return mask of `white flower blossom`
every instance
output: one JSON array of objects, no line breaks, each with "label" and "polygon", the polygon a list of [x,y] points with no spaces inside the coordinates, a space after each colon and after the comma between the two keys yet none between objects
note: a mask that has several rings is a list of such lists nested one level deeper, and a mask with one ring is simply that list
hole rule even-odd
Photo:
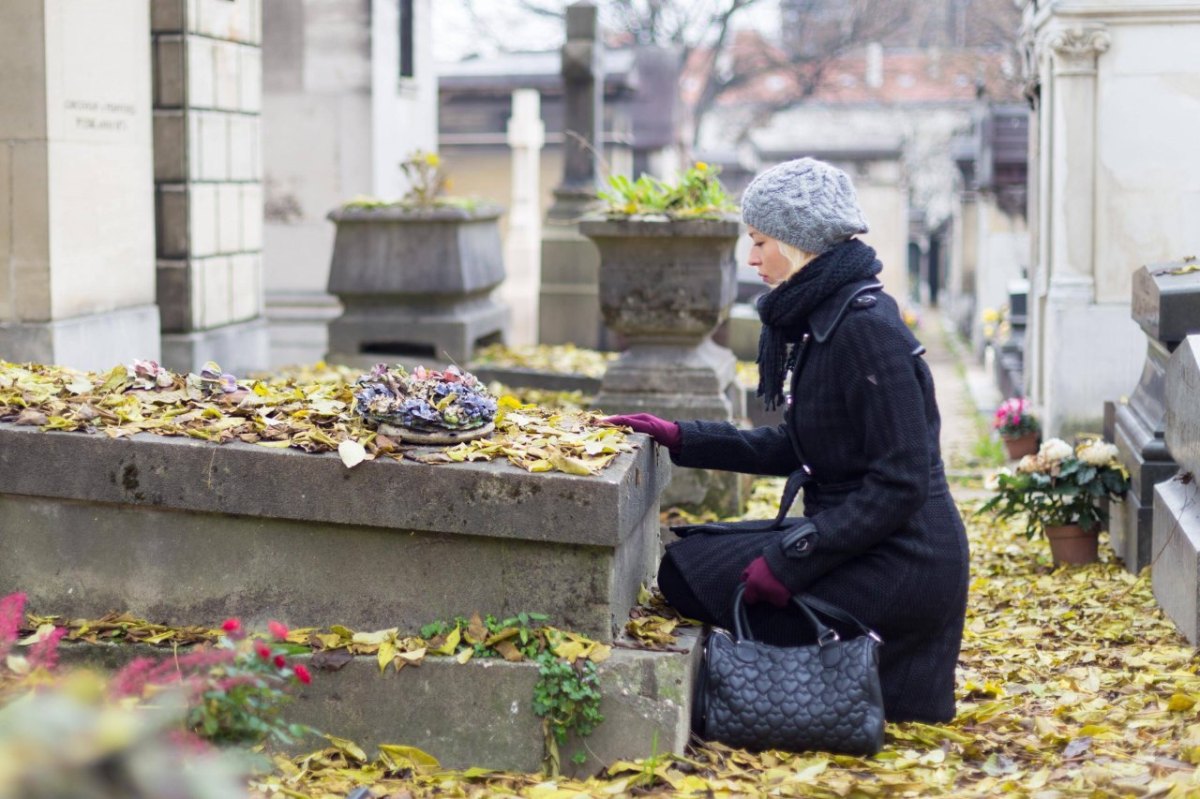
[{"label": "white flower blossom", "polygon": [[1038,455],[1026,455],[1017,463],[1016,472],[1026,474],[1042,471],[1043,461]]},{"label": "white flower blossom", "polygon": [[999,477],[1003,476],[1012,476],[1012,471],[1005,467],[997,470],[987,475],[984,481],[984,489],[990,491],[998,491],[1000,487]]},{"label": "white flower blossom", "polygon": [[1079,448],[1077,455],[1082,462],[1092,466],[1105,466],[1116,460],[1119,454],[1116,445],[1100,440],[1094,440],[1086,443]]},{"label": "white flower blossom", "polygon": [[1059,438],[1053,438],[1044,442],[1039,449],[1038,455],[1042,458],[1051,463],[1057,463],[1074,454],[1074,450],[1071,445]]}]

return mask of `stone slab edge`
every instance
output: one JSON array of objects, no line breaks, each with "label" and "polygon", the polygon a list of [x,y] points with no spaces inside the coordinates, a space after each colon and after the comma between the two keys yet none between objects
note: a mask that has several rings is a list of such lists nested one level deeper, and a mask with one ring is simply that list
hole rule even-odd
[{"label": "stone slab edge", "polygon": [[[531,474],[503,462],[432,465],[388,460],[370,461],[348,470],[335,453],[314,454],[235,443],[220,445],[184,438],[144,434],[118,439],[79,433],[44,433],[32,428],[0,423],[0,493],[141,506],[165,509],[335,523],[613,547],[634,531],[669,480],[670,461],[639,435],[635,452],[621,454],[600,475],[584,477],[555,472]],[[498,513],[520,524],[493,525]]]},{"label": "stone slab edge", "polygon": [[1194,646],[1200,641],[1200,547],[1200,488],[1194,480],[1185,484],[1181,479],[1172,479],[1156,485],[1153,513],[1152,563],[1151,576],[1153,593],[1163,610]]},{"label": "stone slab edge", "polygon": [[[420,665],[380,673],[375,655],[357,656],[333,672],[313,666],[310,654],[292,657],[293,662],[310,664],[313,684],[303,687],[283,713],[287,721],[307,724],[320,731],[357,742],[371,758],[381,742],[417,746],[437,758],[444,769],[478,767],[532,773],[541,767],[543,744],[540,718],[532,713],[531,701],[538,668],[533,662],[511,663],[496,659],[475,659],[461,665],[448,658],[428,658]],[[646,758],[657,752],[683,754],[688,742],[693,685],[701,654],[697,630],[683,630],[671,652],[615,648],[611,657],[599,665],[603,721],[587,739],[570,738],[560,749],[563,771],[587,776],[616,760]],[[102,644],[66,644],[60,648],[62,664],[115,671],[137,657],[163,658],[172,656],[172,650],[142,645]],[[322,747],[322,741],[309,737],[288,751],[296,755]],[[586,753],[585,763],[577,764],[570,759],[575,752]]]},{"label": "stone slab edge", "polygon": [[1196,413],[1197,399],[1200,394],[1200,334],[1188,336],[1171,355],[1167,365],[1165,384],[1165,398],[1167,409],[1165,424],[1165,439],[1171,455],[1184,471],[1200,472],[1200,414]]}]

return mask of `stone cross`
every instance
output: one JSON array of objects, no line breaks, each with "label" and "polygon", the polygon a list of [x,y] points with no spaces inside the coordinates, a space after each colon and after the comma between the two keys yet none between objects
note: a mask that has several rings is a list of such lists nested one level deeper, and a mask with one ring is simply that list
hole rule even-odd
[{"label": "stone cross", "polygon": [[595,197],[597,176],[596,153],[601,144],[603,81],[602,48],[598,40],[597,8],[591,3],[577,2],[567,8],[566,27],[567,40],[562,50],[562,76],[564,84],[564,172],[562,182],[556,191],[556,201],[550,215],[570,213],[571,217],[577,216],[578,205],[587,203]]},{"label": "stone cross", "polygon": [[533,89],[518,89],[512,94],[512,115],[508,121],[507,140],[512,152],[511,200],[505,246],[505,259],[507,279],[500,289],[510,307],[528,309],[512,317],[509,343],[523,345],[537,343],[538,295],[541,268],[540,173],[540,158],[545,136],[540,111],[540,93]]},{"label": "stone cross", "polygon": [[603,85],[602,49],[599,43],[596,6],[590,3],[577,2],[567,8],[567,41],[562,50],[562,73],[564,96],[564,172],[562,181],[554,192],[554,202],[548,213],[542,239],[541,282],[539,297],[538,336],[542,344],[572,344],[589,348],[606,348],[610,341],[600,316],[597,283],[599,255],[594,244],[578,232],[578,221],[596,202],[596,154],[601,138]]}]

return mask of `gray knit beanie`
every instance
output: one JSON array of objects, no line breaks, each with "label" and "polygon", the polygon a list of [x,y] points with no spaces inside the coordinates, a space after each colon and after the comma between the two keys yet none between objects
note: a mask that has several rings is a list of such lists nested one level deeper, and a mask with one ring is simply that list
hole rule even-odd
[{"label": "gray knit beanie", "polygon": [[816,159],[802,158],[774,166],[755,177],[743,193],[741,204],[743,221],[769,236],[797,247],[808,253],[820,254],[856,234],[867,233],[868,227],[849,176],[843,171]]}]

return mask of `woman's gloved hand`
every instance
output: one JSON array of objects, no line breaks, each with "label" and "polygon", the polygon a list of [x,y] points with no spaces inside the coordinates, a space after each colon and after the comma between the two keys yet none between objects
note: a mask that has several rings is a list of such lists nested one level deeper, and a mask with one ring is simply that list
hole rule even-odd
[{"label": "woman's gloved hand", "polygon": [[678,424],[647,413],[636,413],[638,414],[611,416],[602,420],[607,424],[617,426],[627,426],[639,433],[647,434],[659,444],[674,452],[678,451],[682,442],[681,430]]},{"label": "woman's gloved hand", "polygon": [[751,605],[760,602],[765,602],[780,608],[787,606],[792,596],[792,592],[778,580],[762,555],[751,561],[742,574],[742,580],[745,584],[745,590],[743,596],[744,602]]}]

